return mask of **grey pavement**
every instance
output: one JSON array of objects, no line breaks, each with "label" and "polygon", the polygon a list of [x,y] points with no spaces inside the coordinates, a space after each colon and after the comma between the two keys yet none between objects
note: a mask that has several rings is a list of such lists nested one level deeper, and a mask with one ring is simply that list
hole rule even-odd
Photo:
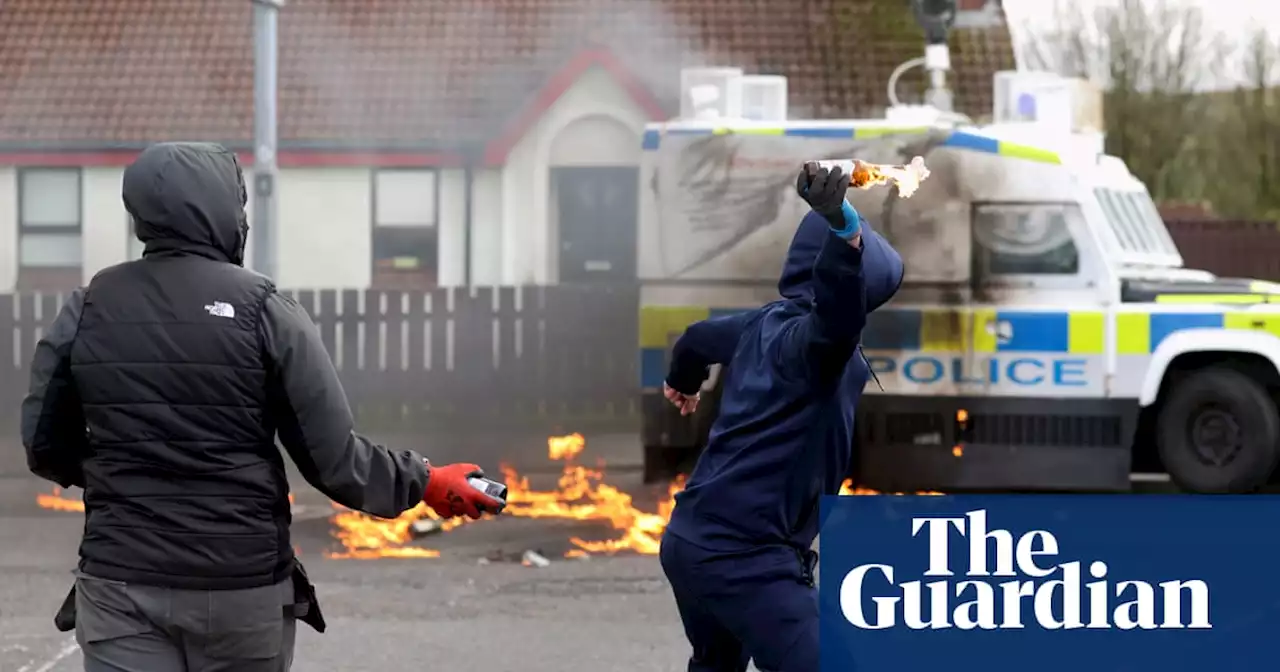
[{"label": "grey pavement", "polygon": [[[586,560],[562,559],[569,537],[608,538],[611,531],[589,522],[507,519],[479,522],[421,540],[421,545],[442,551],[439,559],[327,560],[324,552],[334,549],[327,500],[295,479],[297,509],[293,538],[318,589],[330,630],[322,636],[301,625],[294,670],[335,670],[480,669],[499,672],[562,672],[575,670],[644,672],[684,670],[687,651],[676,612],[656,558],[639,556],[594,556]],[[0,479],[0,672],[66,672],[83,669],[73,638],[54,629],[51,618],[70,586],[83,514],[45,511],[34,505],[35,494],[49,490],[41,480],[12,473]],[[659,493],[639,486],[639,475],[622,466],[606,480],[637,494],[641,507],[650,510]],[[588,450],[613,451],[619,459],[636,444],[633,436],[588,442]],[[554,561],[546,568],[524,567],[513,559],[526,549],[539,549]],[[533,487],[549,487],[559,469],[544,459]]]}]

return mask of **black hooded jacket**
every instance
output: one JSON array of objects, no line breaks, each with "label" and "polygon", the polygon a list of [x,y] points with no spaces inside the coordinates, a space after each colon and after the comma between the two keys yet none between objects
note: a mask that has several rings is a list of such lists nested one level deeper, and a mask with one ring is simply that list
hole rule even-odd
[{"label": "black hooded jacket", "polygon": [[151,146],[124,172],[123,199],[145,249],[143,259],[107,268],[71,296],[38,345],[33,363],[30,392],[22,404],[22,432],[31,471],[60,485],[84,487],[86,523],[80,550],[82,572],[102,578],[177,588],[230,589],[269,585],[287,577],[293,566],[287,480],[283,460],[275,444],[276,434],[307,480],[339,504],[391,518],[421,501],[427,478],[423,459],[410,451],[392,452],[355,434],[345,394],[315,326],[295,302],[277,293],[269,279],[242,267],[246,235],[244,178],[234,154],[218,145],[173,143]]}]

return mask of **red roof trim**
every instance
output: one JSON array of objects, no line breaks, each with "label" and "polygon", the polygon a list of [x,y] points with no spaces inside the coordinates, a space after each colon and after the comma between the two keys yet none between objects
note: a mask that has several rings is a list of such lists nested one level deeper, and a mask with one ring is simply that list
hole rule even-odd
[{"label": "red roof trim", "polygon": [[[467,163],[460,155],[437,153],[402,153],[355,151],[323,151],[289,150],[278,153],[277,163],[281,168],[300,167],[366,167],[373,168],[462,167]],[[41,167],[95,167],[128,166],[138,155],[141,150],[107,150],[103,151],[80,151],[72,152],[56,151],[42,152],[36,151],[0,152],[0,166]],[[240,161],[245,167],[253,164],[252,152],[237,152]]]},{"label": "red roof trim", "polygon": [[650,90],[607,49],[594,49],[581,52],[550,78],[532,101],[506,126],[505,130],[486,147],[484,158],[485,166],[496,167],[504,164],[509,153],[556,101],[592,66],[600,67],[610,74],[616,81],[653,121],[663,120],[667,115]]}]

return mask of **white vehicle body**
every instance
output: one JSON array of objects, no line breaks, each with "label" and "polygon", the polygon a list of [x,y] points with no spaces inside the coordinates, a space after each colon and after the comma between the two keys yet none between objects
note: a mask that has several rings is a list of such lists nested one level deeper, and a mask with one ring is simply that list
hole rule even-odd
[{"label": "white vehicle body", "polygon": [[1153,408],[1178,358],[1197,353],[1235,353],[1258,357],[1280,367],[1280,286],[1183,269],[1180,256],[1147,190],[1118,159],[1102,154],[1097,136],[1049,133],[1030,124],[976,128],[935,123],[908,127],[881,120],[765,122],[683,121],[649,125],[641,171],[639,241],[641,381],[646,400],[646,443],[670,438],[669,421],[656,418],[668,344],[691,322],[724,311],[754,308],[778,298],[774,285],[791,235],[807,207],[794,193],[795,172],[804,160],[857,158],[882,163],[902,163],[923,155],[932,175],[910,200],[885,187],[850,191],[850,200],[904,257],[905,282],[894,300],[870,317],[862,345],[880,384],[869,384],[859,434],[871,447],[863,457],[864,469],[884,471],[884,487],[1126,488],[1142,408]]}]

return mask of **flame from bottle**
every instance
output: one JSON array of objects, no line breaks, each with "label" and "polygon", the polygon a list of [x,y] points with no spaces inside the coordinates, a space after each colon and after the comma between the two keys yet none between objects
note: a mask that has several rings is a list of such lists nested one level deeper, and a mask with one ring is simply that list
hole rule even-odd
[{"label": "flame from bottle", "polygon": [[899,198],[909,198],[917,191],[921,183],[930,176],[930,172],[924,163],[923,157],[916,156],[906,165],[875,164],[854,159],[850,188],[867,189],[874,186],[893,184],[897,186]]}]

